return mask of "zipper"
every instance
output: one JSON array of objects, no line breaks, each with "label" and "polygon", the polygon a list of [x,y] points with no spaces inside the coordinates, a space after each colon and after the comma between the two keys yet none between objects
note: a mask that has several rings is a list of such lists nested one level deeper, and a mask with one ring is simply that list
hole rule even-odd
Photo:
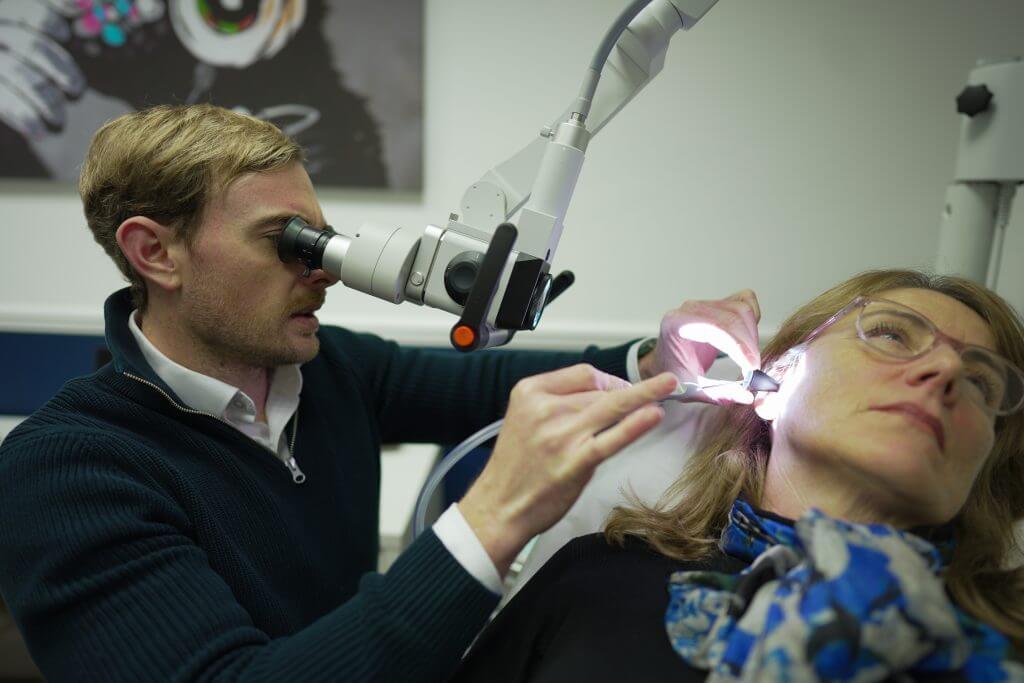
[{"label": "zipper", "polygon": [[305,475],[298,466],[295,460],[295,458],[290,456],[287,461],[286,464],[292,476],[293,482],[296,484],[302,484],[305,480]]},{"label": "zipper", "polygon": [[306,476],[299,467],[294,457],[295,446],[297,435],[298,415],[299,415],[297,407],[295,413],[292,419],[292,425],[293,433],[290,441],[288,458],[285,464],[289,468],[294,484],[301,484],[305,481]]},{"label": "zipper", "polygon": [[[161,388],[148,380],[127,372],[121,372],[122,375],[141,383],[152,388],[160,394],[173,406],[180,411],[189,414],[206,416],[232,427],[221,418],[210,413],[182,406]],[[288,470],[295,484],[301,484],[305,481],[306,476],[299,467],[293,455],[297,436],[298,410],[297,408],[292,420],[293,433],[290,442],[288,460],[283,463]],[[276,461],[282,462],[277,453],[266,449],[271,452]]]}]

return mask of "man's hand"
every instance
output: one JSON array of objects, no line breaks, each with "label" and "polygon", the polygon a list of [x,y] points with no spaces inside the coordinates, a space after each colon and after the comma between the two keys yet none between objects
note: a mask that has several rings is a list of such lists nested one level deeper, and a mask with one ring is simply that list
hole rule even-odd
[{"label": "man's hand", "polygon": [[557,522],[575,502],[598,465],[654,427],[663,418],[663,410],[653,403],[669,394],[677,385],[676,377],[666,373],[634,385],[583,364],[523,379],[513,388],[505,421],[488,464],[458,506],[502,576],[523,546],[534,536]]},{"label": "man's hand", "polygon": [[721,300],[707,301],[688,301],[665,314],[661,322],[659,338],[655,349],[640,359],[640,375],[644,378],[670,371],[682,381],[692,381],[706,374],[720,350],[730,356],[744,372],[760,368],[759,334],[757,326],[760,319],[760,309],[755,293],[750,290],[743,290]]}]

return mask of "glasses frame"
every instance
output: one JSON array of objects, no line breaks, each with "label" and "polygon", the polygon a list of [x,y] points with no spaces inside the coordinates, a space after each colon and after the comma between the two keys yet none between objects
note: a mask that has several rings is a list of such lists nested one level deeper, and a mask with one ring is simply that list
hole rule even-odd
[{"label": "glasses frame", "polygon": [[[1022,386],[1024,386],[1024,372],[1009,360],[989,349],[977,345],[967,344],[944,333],[926,316],[909,306],[886,299],[861,295],[855,298],[812,331],[799,346],[809,344],[835,323],[856,310],[857,318],[855,323],[858,339],[873,349],[865,338],[861,326],[860,321],[863,310],[869,303],[882,303],[909,310],[926,323],[933,336],[932,344],[926,349],[915,355],[907,357],[885,354],[889,357],[907,362],[920,358],[935,349],[940,342],[946,342],[962,357],[965,349],[979,349],[998,357],[1006,364],[1010,372],[1016,374]],[[1012,408],[1004,410],[992,410],[986,405],[981,406],[984,411],[992,415],[1003,416],[1015,413],[1024,407],[1024,394]]]}]

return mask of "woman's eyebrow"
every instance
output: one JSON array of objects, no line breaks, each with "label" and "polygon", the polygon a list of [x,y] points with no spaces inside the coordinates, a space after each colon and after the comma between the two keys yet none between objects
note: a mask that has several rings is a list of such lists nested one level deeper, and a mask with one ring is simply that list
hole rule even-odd
[{"label": "woman's eyebrow", "polygon": [[[996,365],[988,354],[979,354],[976,358],[980,360],[994,371],[997,372],[1002,369]],[[998,356],[999,354],[995,351],[986,347],[974,344],[965,344],[967,348],[974,348],[983,350]]]}]

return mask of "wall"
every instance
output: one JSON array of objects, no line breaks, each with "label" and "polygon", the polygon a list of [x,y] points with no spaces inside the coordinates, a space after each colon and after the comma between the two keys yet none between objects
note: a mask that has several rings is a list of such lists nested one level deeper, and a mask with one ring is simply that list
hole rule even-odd
[{"label": "wall", "polygon": [[[722,0],[692,32],[675,37],[663,74],[593,141],[570,212],[554,268],[574,270],[578,284],[549,310],[539,332],[520,336],[525,345],[576,346],[588,340],[611,342],[655,331],[661,312],[688,298],[713,298],[750,286],[761,297],[764,330],[771,330],[795,305],[853,272],[880,266],[930,266],[935,256],[943,194],[953,169],[959,122],[952,105],[977,57],[1024,54],[1024,3],[1014,0]],[[519,0],[427,0],[425,12],[425,186],[421,196],[322,189],[321,197],[328,220],[337,226],[376,220],[414,226],[443,222],[470,182],[519,148],[570,101],[597,42],[626,0]],[[7,221],[0,235],[0,331],[57,331],[92,334],[100,331],[102,300],[121,283],[113,267],[87,234],[73,187],[21,181],[1,181],[0,213]],[[423,344],[444,344],[452,317],[406,304],[400,308],[336,287],[321,318]]]}]

